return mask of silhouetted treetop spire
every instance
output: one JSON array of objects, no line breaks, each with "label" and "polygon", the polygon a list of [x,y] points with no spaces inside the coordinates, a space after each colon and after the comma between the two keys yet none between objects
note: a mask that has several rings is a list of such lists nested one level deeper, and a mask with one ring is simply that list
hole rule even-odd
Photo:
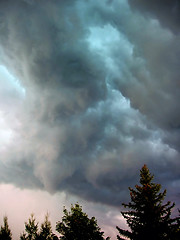
[{"label": "silhouetted treetop spire", "polygon": [[[140,185],[135,185],[135,189],[129,187],[131,200],[128,204],[123,203],[123,207],[131,209],[128,211],[123,211],[121,212],[123,216],[126,220],[129,227],[131,231],[121,229],[121,228],[117,227],[119,232],[123,237],[127,237],[133,240],[153,240],[151,239],[158,240],[171,240],[175,235],[177,218],[175,219],[170,219],[171,211],[175,204],[173,204],[169,200],[166,204],[162,204],[166,194],[166,190],[160,193],[161,185],[152,182],[154,176],[150,174],[148,167],[145,164],[140,171]],[[117,238],[122,240],[123,238],[117,235]]]}]

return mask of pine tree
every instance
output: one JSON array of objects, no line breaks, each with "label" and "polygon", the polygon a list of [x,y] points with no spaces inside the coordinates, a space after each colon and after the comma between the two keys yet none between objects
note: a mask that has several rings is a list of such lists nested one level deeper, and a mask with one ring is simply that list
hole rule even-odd
[{"label": "pine tree", "polygon": [[44,221],[41,225],[40,231],[38,235],[38,240],[54,240],[59,238],[54,234],[53,235],[51,223],[49,220],[49,217],[48,212],[45,216],[45,220]]},{"label": "pine tree", "polygon": [[[87,214],[82,211],[82,207],[77,204],[74,205],[76,206],[71,205],[71,212],[68,212],[66,208],[64,208],[63,213],[64,211],[64,215],[61,222],[56,223],[56,229],[61,235],[60,239],[63,240],[81,240],[79,239],[86,240],[104,240],[103,236],[104,234],[105,233],[101,232],[99,227],[98,227],[96,219],[93,217],[89,219]],[[108,237],[107,240],[109,239]]]},{"label": "pine tree", "polygon": [[38,223],[36,223],[36,218],[35,220],[34,214],[31,214],[30,218],[29,218],[28,222],[25,222],[25,232],[22,232],[24,233],[20,235],[20,239],[23,240],[36,240],[38,236]]},{"label": "pine tree", "polygon": [[0,240],[11,240],[12,238],[12,234],[8,224],[8,219],[6,215],[3,219],[4,224],[5,225],[1,226],[0,231]]},{"label": "pine tree", "polygon": [[[118,230],[121,236],[126,237],[133,240],[173,240],[172,235],[173,236],[177,220],[178,219],[170,219],[171,211],[175,204],[169,201],[165,204],[162,203],[166,195],[166,190],[160,192],[161,188],[161,184],[156,184],[152,182],[154,176],[150,174],[149,170],[145,164],[140,171],[140,185],[136,185],[135,189],[129,188],[130,192],[131,202],[122,205],[126,208],[131,209],[128,211],[121,212],[123,216],[126,220],[129,227],[131,231],[126,230],[116,227]],[[120,240],[126,239],[119,236],[116,238]]]}]

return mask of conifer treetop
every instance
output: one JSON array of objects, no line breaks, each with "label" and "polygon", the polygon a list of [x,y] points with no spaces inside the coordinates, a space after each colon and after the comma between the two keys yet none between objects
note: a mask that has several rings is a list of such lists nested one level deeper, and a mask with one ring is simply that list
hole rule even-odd
[{"label": "conifer treetop", "polygon": [[166,190],[160,192],[161,188],[160,184],[153,183],[154,175],[151,175],[150,171],[145,164],[140,171],[140,185],[135,185],[135,189],[129,187],[131,200],[128,204],[123,203],[122,205],[129,210],[121,212],[122,216],[126,219],[128,225],[131,231],[127,230],[127,231],[117,227],[118,230],[121,235],[116,237],[119,239],[123,239],[121,236],[129,238],[133,240],[150,240],[154,239],[159,240],[166,240],[173,239],[172,236],[174,233],[174,229],[176,229],[176,224],[177,219],[171,219],[171,211],[175,204],[169,201],[166,203],[162,203],[166,195]]}]

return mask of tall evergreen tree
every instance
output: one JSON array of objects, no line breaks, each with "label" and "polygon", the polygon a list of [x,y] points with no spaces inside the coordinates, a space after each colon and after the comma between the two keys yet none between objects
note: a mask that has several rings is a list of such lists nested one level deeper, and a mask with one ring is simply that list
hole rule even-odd
[{"label": "tall evergreen tree", "polygon": [[12,234],[8,224],[8,219],[6,215],[3,219],[4,224],[5,225],[1,226],[0,231],[0,240],[11,240],[12,238]]},{"label": "tall evergreen tree", "polygon": [[152,182],[154,176],[150,174],[149,170],[145,164],[140,171],[140,185],[136,185],[135,189],[129,188],[130,192],[131,202],[122,205],[126,208],[129,208],[129,211],[121,212],[123,216],[126,220],[129,227],[131,231],[126,230],[116,227],[118,230],[121,236],[117,236],[117,239],[121,240],[126,239],[121,237],[128,237],[133,240],[172,240],[174,233],[176,229],[176,223],[178,218],[174,219],[171,219],[171,211],[175,204],[169,201],[163,205],[163,201],[166,195],[166,190],[160,193],[161,185]]},{"label": "tall evergreen tree", "polygon": [[35,220],[34,214],[31,214],[30,218],[29,218],[28,222],[25,222],[25,232],[22,232],[24,233],[20,235],[20,240],[36,240],[38,236],[38,223],[36,223],[36,218]]},{"label": "tall evergreen tree", "polygon": [[68,212],[66,208],[64,208],[63,213],[64,211],[64,216],[62,217],[62,221],[57,223],[56,226],[56,230],[61,234],[60,239],[63,240],[104,240],[104,236],[103,238],[104,233],[100,231],[100,229],[95,218],[93,217],[89,219],[87,214],[82,211],[82,207],[77,204],[74,205],[76,206],[71,205],[71,212]]}]

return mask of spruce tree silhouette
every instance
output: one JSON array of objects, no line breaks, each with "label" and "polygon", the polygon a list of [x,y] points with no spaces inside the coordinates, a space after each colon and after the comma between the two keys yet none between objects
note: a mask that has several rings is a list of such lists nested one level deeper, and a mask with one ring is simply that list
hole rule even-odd
[{"label": "spruce tree silhouette", "polygon": [[123,216],[126,220],[129,227],[131,231],[122,229],[117,226],[116,227],[120,234],[117,237],[118,240],[123,240],[128,238],[121,238],[123,237],[127,237],[134,240],[173,240],[174,233],[176,230],[176,223],[178,218],[171,219],[171,211],[175,204],[169,201],[163,205],[163,201],[166,195],[166,190],[160,193],[161,185],[152,182],[154,176],[150,174],[149,170],[145,164],[140,171],[140,185],[136,185],[135,189],[129,188],[130,192],[131,201],[127,204],[122,203],[124,207],[131,209],[128,211],[123,211],[121,212]]},{"label": "spruce tree silhouette", "polygon": [[8,218],[6,215],[3,219],[4,224],[5,225],[1,226],[0,231],[0,240],[11,240],[12,238],[12,234],[8,224]]}]

